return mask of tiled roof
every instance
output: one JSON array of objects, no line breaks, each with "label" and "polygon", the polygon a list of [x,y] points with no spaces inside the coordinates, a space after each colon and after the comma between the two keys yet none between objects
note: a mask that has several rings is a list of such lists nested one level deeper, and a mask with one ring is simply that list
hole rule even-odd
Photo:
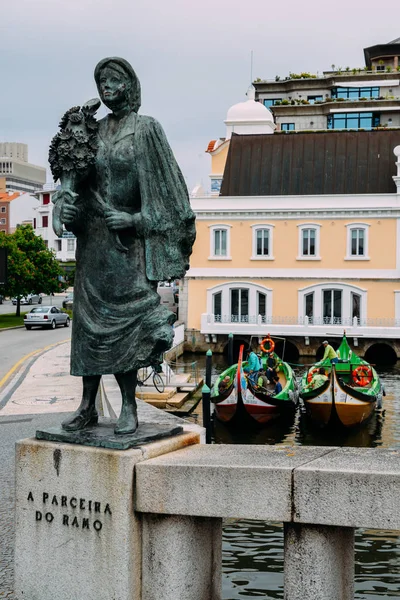
[{"label": "tiled roof", "polygon": [[212,152],[217,141],[218,140],[211,140],[208,145],[207,150],[206,148],[206,152]]},{"label": "tiled roof", "polygon": [[392,177],[396,174],[395,157],[392,150],[400,144],[400,130],[357,132],[342,131],[334,132],[258,135],[232,135],[220,195],[227,196],[302,195],[395,193],[396,189]]},{"label": "tiled roof", "polygon": [[19,192],[15,192],[11,194],[10,195],[7,191],[6,193],[0,193],[0,202],[9,202],[20,196],[22,194]]}]

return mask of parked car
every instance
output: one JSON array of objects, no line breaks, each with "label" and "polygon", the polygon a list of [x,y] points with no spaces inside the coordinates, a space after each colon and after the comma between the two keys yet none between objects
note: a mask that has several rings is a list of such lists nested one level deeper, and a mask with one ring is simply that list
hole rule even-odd
[{"label": "parked car", "polygon": [[178,316],[179,289],[175,285],[163,282],[158,284],[157,292],[161,299],[161,304],[174,313]]},{"label": "parked car", "polygon": [[69,293],[63,301],[62,303],[62,307],[66,309],[72,310],[73,306],[73,302],[74,294],[72,291],[71,293]]},{"label": "parked car", "polygon": [[[25,296],[20,298],[20,303],[21,305],[26,304],[32,304],[36,303],[41,304],[42,302],[42,296],[39,294],[29,294]],[[17,304],[17,297],[13,297],[15,298],[12,298],[12,304],[15,305]]]},{"label": "parked car", "polygon": [[67,313],[61,312],[56,306],[41,306],[34,308],[29,312],[24,315],[24,324],[27,330],[29,330],[34,326],[39,326],[54,329],[59,325],[63,325],[68,328],[70,324],[70,319]]}]

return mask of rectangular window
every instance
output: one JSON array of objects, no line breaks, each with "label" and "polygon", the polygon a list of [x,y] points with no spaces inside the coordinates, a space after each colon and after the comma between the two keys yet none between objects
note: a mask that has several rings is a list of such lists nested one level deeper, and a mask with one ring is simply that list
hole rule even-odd
[{"label": "rectangular window", "polygon": [[361,313],[361,297],[359,294],[351,293],[352,301],[352,318],[353,320],[355,316],[359,322],[360,321]]},{"label": "rectangular window", "polygon": [[307,95],[307,99],[310,104],[314,104],[316,102],[322,102],[323,100],[323,96],[321,95],[312,95],[314,96],[309,95],[308,97]]},{"label": "rectangular window", "polygon": [[380,125],[380,117],[379,113],[365,112],[359,112],[357,113],[334,113],[328,116],[328,124],[327,122],[328,129],[371,129]]},{"label": "rectangular window", "polygon": [[268,108],[275,105],[277,102],[281,102],[282,100],[282,98],[274,98],[272,99],[264,99],[263,102],[264,106],[265,106]]},{"label": "rectangular window", "polygon": [[231,289],[231,315],[232,322],[248,322],[249,310],[249,293],[248,289],[244,288]]},{"label": "rectangular window", "polygon": [[365,248],[364,239],[365,233],[364,229],[351,229],[351,256],[364,256],[364,246]]},{"label": "rectangular window", "polygon": [[68,252],[72,252],[75,251],[75,239],[67,239],[67,250]]},{"label": "rectangular window", "polygon": [[43,193],[43,204],[46,205],[50,203],[50,195],[49,193],[45,193],[44,195]]},{"label": "rectangular window", "polygon": [[4,225],[6,224],[6,220],[5,218],[1,218],[0,220],[0,224]]},{"label": "rectangular window", "polygon": [[214,256],[227,256],[227,233],[226,229],[215,229],[214,232]]},{"label": "rectangular window", "polygon": [[33,228],[36,229],[36,218],[33,218]]},{"label": "rectangular window", "polygon": [[259,315],[265,318],[267,314],[267,295],[260,292],[257,292],[257,301],[258,315]]},{"label": "rectangular window", "polygon": [[269,229],[261,229],[257,230],[256,245],[256,256],[269,256]]},{"label": "rectangular window", "polygon": [[376,67],[376,71],[379,72],[384,72],[385,70],[385,66],[383,65],[377,65]]},{"label": "rectangular window", "polygon": [[2,206],[4,207],[1,207],[1,212],[4,213],[6,212],[6,207]]},{"label": "rectangular window", "polygon": [[219,292],[213,295],[213,312],[215,321],[221,321],[222,307],[222,292]]},{"label": "rectangular window", "polygon": [[295,129],[295,123],[282,123],[281,126],[281,130],[284,131],[294,131]]},{"label": "rectangular window", "polygon": [[323,315],[324,323],[333,324],[341,324],[342,312],[342,290],[323,290]]},{"label": "rectangular window", "polygon": [[59,239],[57,240],[55,240],[54,244],[54,248],[56,251],[57,252],[61,251],[61,240]]},{"label": "rectangular window", "polygon": [[315,229],[302,229],[302,256],[316,256],[316,233]]},{"label": "rectangular window", "polygon": [[310,293],[305,295],[305,316],[307,316],[309,320],[309,324],[313,322],[314,304],[314,293]]},{"label": "rectangular window", "polygon": [[353,100],[357,100],[361,98],[379,98],[379,87],[372,87],[360,87],[356,88],[350,87],[339,87],[333,88],[331,94],[332,98],[339,98]]},{"label": "rectangular window", "polygon": [[48,216],[42,216],[42,227],[44,228],[48,227]]}]

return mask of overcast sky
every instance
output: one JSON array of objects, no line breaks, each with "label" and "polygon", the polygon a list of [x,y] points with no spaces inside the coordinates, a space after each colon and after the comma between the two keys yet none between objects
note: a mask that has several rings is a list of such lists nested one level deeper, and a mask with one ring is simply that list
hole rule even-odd
[{"label": "overcast sky", "polygon": [[29,144],[29,161],[46,167],[49,142],[56,132],[60,117],[69,108],[98,95],[92,75],[98,61],[107,56],[121,56],[130,62],[140,78],[142,87],[142,113],[156,117],[163,125],[190,189],[199,181],[209,188],[210,157],[205,152],[208,140],[225,136],[224,120],[229,106],[243,100],[250,81],[250,51],[254,52],[253,77],[269,78],[301,71],[322,72],[332,65],[356,67],[364,65],[363,48],[400,37],[397,0],[387,0],[380,8],[372,1],[337,0],[333,5],[314,0],[282,2],[223,0],[30,0],[0,0],[0,141],[17,141]]}]

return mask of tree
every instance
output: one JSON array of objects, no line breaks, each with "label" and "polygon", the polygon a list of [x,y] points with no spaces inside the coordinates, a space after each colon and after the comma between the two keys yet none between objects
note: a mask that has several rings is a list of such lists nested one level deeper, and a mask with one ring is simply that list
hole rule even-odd
[{"label": "tree", "polygon": [[17,228],[13,234],[0,234],[0,247],[8,248],[8,279],[5,289],[5,294],[17,298],[16,316],[20,316],[20,298],[30,293],[41,293],[50,294],[65,288],[61,282],[63,272],[55,256],[55,252],[47,248],[43,239],[35,234],[31,225],[25,225]]}]

